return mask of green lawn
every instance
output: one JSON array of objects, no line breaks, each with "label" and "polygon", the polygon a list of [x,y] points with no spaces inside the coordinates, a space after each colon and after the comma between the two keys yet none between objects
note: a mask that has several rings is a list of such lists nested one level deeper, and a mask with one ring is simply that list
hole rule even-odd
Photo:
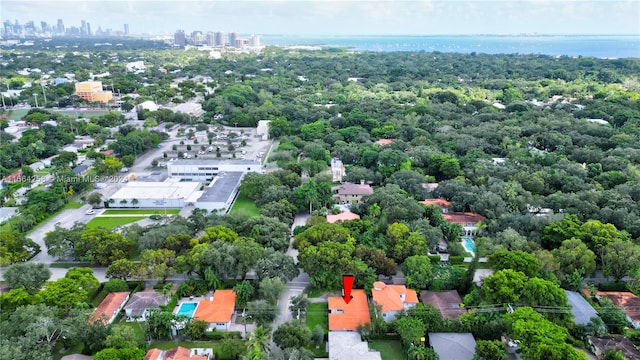
[{"label": "green lawn", "polygon": [[138,221],[148,217],[142,216],[132,216],[130,217],[96,217],[91,220],[87,223],[87,228],[92,229],[90,228],[102,227],[110,230],[120,226]]},{"label": "green lawn", "polygon": [[14,109],[14,110],[7,111],[11,113],[8,116],[9,120],[14,120],[18,121],[28,113],[29,109]]},{"label": "green lawn", "polygon": [[[155,209],[109,209],[104,211],[101,215],[116,215],[143,214],[150,215],[157,214],[164,215],[166,210],[162,209],[153,208]],[[177,215],[180,211],[180,209],[167,209],[165,214]]]},{"label": "green lawn", "polygon": [[118,324],[123,325],[129,327],[134,330],[136,341],[140,343],[145,342],[146,338],[145,334],[146,328],[146,322],[127,322],[123,320]]},{"label": "green lawn", "polygon": [[324,302],[320,303],[310,303],[307,312],[306,324],[309,329],[313,331],[314,327],[319,324],[325,329],[325,334],[328,330],[328,302]]},{"label": "green lawn", "polygon": [[400,341],[396,340],[374,340],[369,344],[369,348],[380,352],[382,360],[404,360],[405,358],[404,352]]},{"label": "green lawn", "polygon": [[259,216],[259,209],[255,202],[246,197],[243,192],[240,192],[237,197],[235,202],[230,212],[232,214],[237,213],[243,211],[247,213],[251,216]]}]

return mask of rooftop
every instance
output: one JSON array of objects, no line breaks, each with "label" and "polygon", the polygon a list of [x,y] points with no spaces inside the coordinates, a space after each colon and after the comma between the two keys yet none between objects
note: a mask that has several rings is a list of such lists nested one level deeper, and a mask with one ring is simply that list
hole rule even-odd
[{"label": "rooftop", "polygon": [[209,323],[226,323],[230,321],[235,307],[236,293],[232,290],[216,290],[213,295],[213,301],[205,300],[200,301],[196,309],[194,316],[196,319],[205,321]]},{"label": "rooftop", "polygon": [[193,192],[198,190],[200,186],[200,182],[182,182],[170,179],[162,182],[153,182],[131,181],[111,196],[112,199],[184,199],[188,198]]},{"label": "rooftop", "polygon": [[[369,309],[365,291],[361,289],[354,289],[352,292],[352,300],[347,304],[341,296],[328,298],[328,307],[330,311],[329,316],[329,331],[356,330],[359,324],[370,323],[371,319],[370,318]],[[333,313],[332,310],[341,311],[340,313],[337,312]]]},{"label": "rooftop", "polygon": [[568,298],[568,303],[571,307],[571,311],[574,317],[574,323],[584,325],[588,324],[591,318],[598,315],[595,309],[577,292],[565,290]]},{"label": "rooftop", "polygon": [[393,144],[394,139],[380,139],[376,141],[373,144],[381,146],[390,145],[392,142]]},{"label": "rooftop", "polygon": [[438,206],[442,208],[447,208],[449,207],[451,203],[448,201],[444,199],[439,198],[437,199],[426,199],[423,201],[421,203],[428,206],[429,205],[434,205]]},{"label": "rooftop", "polygon": [[109,323],[109,320],[113,318],[116,313],[127,300],[129,296],[129,292],[114,292],[108,294],[105,298],[95,310],[89,321],[94,322],[102,318],[103,314],[107,319],[103,320],[105,323]]},{"label": "rooftop", "polygon": [[[373,283],[372,295],[373,301],[382,306],[382,312],[398,311],[404,309],[404,304],[418,304],[418,299],[416,291],[411,289],[407,289],[405,285],[388,285],[379,281]],[[403,302],[401,298],[401,294],[404,294],[405,298]]]},{"label": "rooftop", "polygon": [[368,348],[368,343],[361,340],[360,334],[354,332],[338,331],[330,331],[328,336],[329,358],[331,360],[381,360],[381,354]]},{"label": "rooftop", "polygon": [[177,165],[217,165],[221,164],[240,165],[253,165],[260,164],[259,162],[252,160],[243,160],[239,159],[233,160],[199,160],[181,159],[169,163],[169,167]]},{"label": "rooftop", "polygon": [[354,213],[350,211],[346,211],[339,214],[333,215],[327,215],[326,218],[328,223],[334,223],[338,221],[347,221],[356,219],[360,219],[360,215]]},{"label": "rooftop", "polygon": [[617,349],[615,350],[621,351],[625,359],[630,360],[640,360],[640,352],[634,345],[630,340],[625,337],[617,336],[598,337],[592,336],[588,336],[589,342],[598,350],[603,354],[607,352],[612,349]]},{"label": "rooftop", "polygon": [[423,291],[420,293],[422,301],[424,305],[431,305],[440,311],[443,318],[455,319],[466,311],[459,306],[462,302],[461,298],[456,290],[447,290],[445,291]]},{"label": "rooftop", "polygon": [[234,190],[238,185],[242,179],[244,172],[220,172],[213,180],[210,185],[206,187],[202,195],[197,201],[214,202],[226,202],[233,193]]},{"label": "rooftop", "polygon": [[343,195],[369,195],[373,194],[373,190],[371,186],[367,184],[344,183],[337,187],[337,193]]},{"label": "rooftop", "polygon": [[472,334],[470,333],[428,333],[429,338],[429,342],[431,346],[439,356],[440,359],[453,360],[472,360],[475,354],[476,342]]},{"label": "rooftop", "polygon": [[158,349],[151,349],[145,354],[144,360],[208,360],[208,356],[202,355],[192,355],[192,349],[185,348],[180,346],[165,351]]},{"label": "rooftop", "polygon": [[442,214],[445,221],[452,223],[467,224],[469,223],[474,224],[482,221],[486,218],[476,213],[468,212],[456,212],[452,213],[444,213]]},{"label": "rooftop", "polygon": [[596,295],[599,297],[606,297],[611,300],[612,303],[623,308],[628,317],[632,319],[635,323],[640,321],[640,298],[634,294],[630,292],[609,292],[597,291]]},{"label": "rooftop", "polygon": [[162,305],[165,305],[167,302],[167,298],[163,295],[157,292],[153,291],[144,291],[135,293],[128,302],[124,309],[126,310],[130,310],[130,316],[141,316],[146,309],[154,308],[158,308]]}]

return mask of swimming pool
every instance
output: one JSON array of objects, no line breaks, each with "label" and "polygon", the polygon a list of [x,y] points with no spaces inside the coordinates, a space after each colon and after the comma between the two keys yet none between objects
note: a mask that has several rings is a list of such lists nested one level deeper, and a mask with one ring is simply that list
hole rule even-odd
[{"label": "swimming pool", "polygon": [[472,253],[475,253],[476,247],[474,242],[473,241],[470,237],[463,237],[463,246],[465,249],[466,250]]},{"label": "swimming pool", "polygon": [[192,303],[186,302],[181,304],[176,315],[186,315],[192,318],[194,314],[198,303]]}]

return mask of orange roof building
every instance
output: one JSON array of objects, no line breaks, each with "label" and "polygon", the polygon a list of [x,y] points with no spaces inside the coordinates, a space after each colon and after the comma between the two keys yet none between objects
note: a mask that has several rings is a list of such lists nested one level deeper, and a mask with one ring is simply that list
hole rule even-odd
[{"label": "orange roof building", "polygon": [[370,323],[371,321],[367,299],[365,291],[361,289],[354,289],[351,294],[353,299],[347,304],[341,296],[328,298],[329,318],[329,331],[355,331],[360,324]]},{"label": "orange roof building", "polygon": [[333,215],[328,215],[327,214],[326,219],[328,223],[334,223],[338,221],[349,221],[351,220],[360,219],[360,215],[354,213],[350,211],[346,211],[339,214]]},{"label": "orange roof building", "polygon": [[[190,349],[178,346],[178,347],[170,349],[165,351],[158,349],[151,349],[145,354],[144,360],[207,360],[211,359],[211,349]],[[205,355],[198,355],[195,353],[200,353]]]},{"label": "orange roof building", "polygon": [[99,320],[103,321],[106,325],[111,324],[115,319],[117,315],[123,308],[129,298],[129,292],[112,292],[114,293],[109,293],[95,310],[91,317],[89,321],[92,322]]},{"label": "orange roof building", "polygon": [[398,311],[415,307],[418,303],[418,299],[416,291],[411,289],[407,289],[405,285],[388,285],[379,281],[373,283],[372,296],[374,302],[382,307],[382,316],[386,322],[392,321],[395,317]]},{"label": "orange roof building", "polygon": [[[640,298],[631,292],[615,292],[597,291],[596,296],[600,298],[605,297],[609,299],[613,304],[622,308],[626,314],[627,319],[635,329],[640,329]],[[583,291],[587,296],[591,295],[588,289],[584,289]]]},{"label": "orange roof building", "polygon": [[445,221],[452,223],[459,224],[463,226],[464,236],[473,236],[478,232],[478,228],[476,224],[486,219],[481,215],[475,213],[469,212],[454,212],[450,213],[443,213],[442,215]]},{"label": "orange roof building", "polygon": [[376,141],[373,144],[380,146],[384,146],[389,145],[393,143],[394,139],[380,139]]},{"label": "orange roof building", "polygon": [[431,205],[435,205],[441,208],[443,213],[447,213],[448,209],[451,204],[450,202],[444,199],[439,198],[437,199],[426,199],[423,201],[419,203],[421,203],[427,206]]},{"label": "orange roof building", "polygon": [[235,308],[236,293],[232,290],[216,290],[210,299],[200,301],[195,311],[194,318],[205,321],[209,323],[209,329],[225,330],[229,330],[232,316]]}]

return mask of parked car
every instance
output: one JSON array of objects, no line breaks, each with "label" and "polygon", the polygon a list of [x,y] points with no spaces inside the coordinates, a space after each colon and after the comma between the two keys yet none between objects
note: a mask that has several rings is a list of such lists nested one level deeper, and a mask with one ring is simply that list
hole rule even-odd
[{"label": "parked car", "polygon": [[94,215],[96,213],[95,210],[91,209],[86,211],[86,215]]}]

